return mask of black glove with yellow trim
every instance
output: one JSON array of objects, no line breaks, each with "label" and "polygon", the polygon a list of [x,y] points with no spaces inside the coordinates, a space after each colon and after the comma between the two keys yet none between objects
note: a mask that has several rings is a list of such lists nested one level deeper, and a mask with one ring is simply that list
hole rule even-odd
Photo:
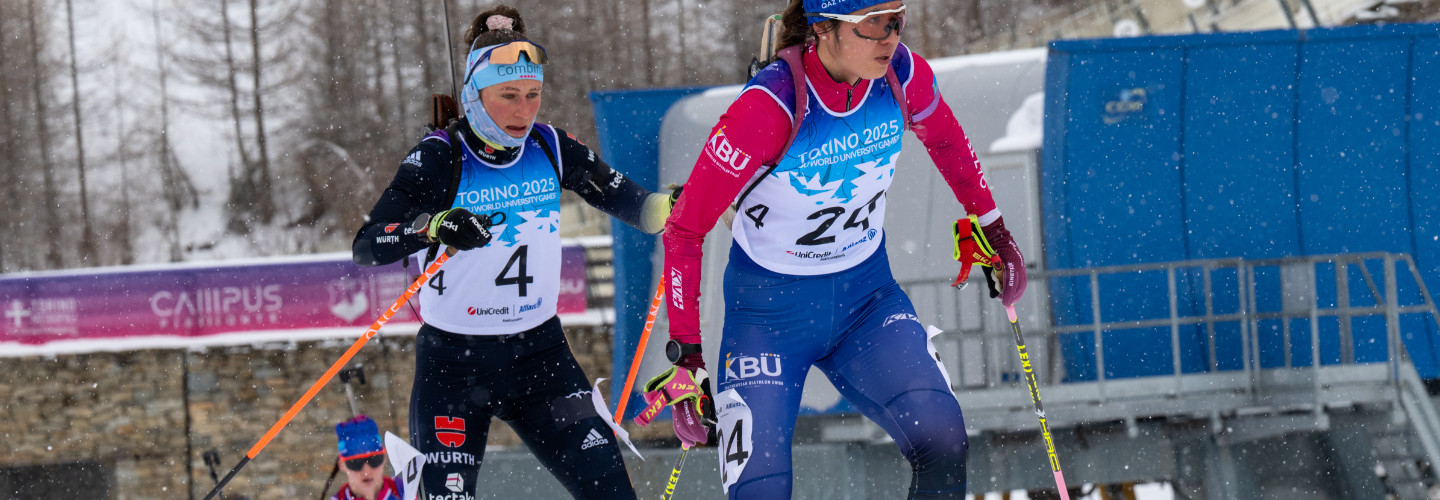
[{"label": "black glove with yellow trim", "polygon": [[492,235],[489,229],[493,225],[490,215],[476,215],[464,208],[453,208],[440,213],[429,219],[425,234],[427,238],[462,251],[486,246],[492,240]]}]

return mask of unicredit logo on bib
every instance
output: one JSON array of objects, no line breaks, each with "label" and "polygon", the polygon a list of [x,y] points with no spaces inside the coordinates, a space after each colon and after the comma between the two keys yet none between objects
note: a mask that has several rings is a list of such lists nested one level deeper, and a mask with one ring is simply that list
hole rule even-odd
[{"label": "unicredit logo on bib", "polygon": [[484,308],[474,307],[468,307],[466,312],[470,315],[506,315],[510,314],[510,306],[503,307],[488,307]]},{"label": "unicredit logo on bib", "polygon": [[789,250],[786,253],[799,258],[806,259],[826,259],[835,256],[834,252],[828,251],[821,252],[811,251],[798,251]]}]

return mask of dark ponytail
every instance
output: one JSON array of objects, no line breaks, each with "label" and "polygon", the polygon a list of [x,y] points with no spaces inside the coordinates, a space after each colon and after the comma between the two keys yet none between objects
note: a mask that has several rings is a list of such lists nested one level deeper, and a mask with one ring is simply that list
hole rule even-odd
[{"label": "dark ponytail", "polygon": [[[463,51],[468,51],[472,46],[479,47],[501,44],[518,40],[527,39],[525,32],[525,24],[518,10],[508,5],[500,4],[486,10],[475,17],[471,22],[464,36],[464,44]],[[492,29],[486,24],[490,18],[497,15],[510,19],[512,26],[508,29]]]},{"label": "dark ponytail", "polygon": [[[791,0],[782,15],[779,39],[776,48],[777,52],[785,48],[798,45],[802,46],[815,40],[815,32],[811,28],[806,16],[802,0]],[[820,32],[828,32],[834,28],[835,21],[827,19],[815,25]]]}]

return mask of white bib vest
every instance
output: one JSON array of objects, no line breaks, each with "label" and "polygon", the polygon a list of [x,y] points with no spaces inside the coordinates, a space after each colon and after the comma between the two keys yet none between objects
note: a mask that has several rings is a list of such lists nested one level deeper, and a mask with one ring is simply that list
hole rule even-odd
[{"label": "white bib vest", "polygon": [[848,269],[872,255],[881,243],[887,191],[891,185],[905,127],[903,115],[885,79],[870,80],[869,88],[855,108],[842,114],[827,109],[807,82],[810,106],[795,138],[782,160],[768,175],[762,167],[754,188],[741,202],[731,227],[736,243],[757,263],[774,272],[796,275],[822,275]]},{"label": "white bib vest", "polygon": [[[561,244],[559,233],[561,189],[556,169],[532,136],[527,139],[520,156],[508,165],[492,166],[481,161],[466,147],[461,178],[452,207],[463,207],[478,215],[487,214],[498,223],[491,227],[492,241],[485,247],[459,252],[448,260],[437,274],[420,292],[421,315],[426,323],[452,333],[483,335],[515,334],[539,325],[556,314],[560,280]],[[537,124],[535,128],[544,136],[553,152],[559,148],[552,128]],[[462,140],[455,140],[455,147],[465,147]]]}]

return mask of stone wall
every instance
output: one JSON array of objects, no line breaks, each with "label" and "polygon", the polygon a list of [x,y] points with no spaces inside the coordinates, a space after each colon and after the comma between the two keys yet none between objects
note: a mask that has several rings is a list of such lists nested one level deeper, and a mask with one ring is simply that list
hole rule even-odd
[{"label": "stone wall", "polygon": [[[351,346],[354,339],[298,343],[35,357],[0,358],[0,436],[5,440],[0,469],[88,462],[101,464],[109,478],[110,499],[200,498],[214,486],[201,454],[212,448],[220,452],[222,478],[329,366]],[[226,487],[227,498],[316,498],[336,461],[333,425],[352,416],[348,400],[337,376]],[[362,365],[368,384],[353,386],[360,409],[378,422],[382,430],[407,437],[408,402],[414,370],[414,331],[376,336],[347,366]],[[590,378],[611,376],[611,335],[608,327],[570,327],[566,332],[573,352]],[[519,440],[502,421],[494,420],[489,438],[490,446],[520,446]],[[37,478],[63,483],[66,478]]]}]

